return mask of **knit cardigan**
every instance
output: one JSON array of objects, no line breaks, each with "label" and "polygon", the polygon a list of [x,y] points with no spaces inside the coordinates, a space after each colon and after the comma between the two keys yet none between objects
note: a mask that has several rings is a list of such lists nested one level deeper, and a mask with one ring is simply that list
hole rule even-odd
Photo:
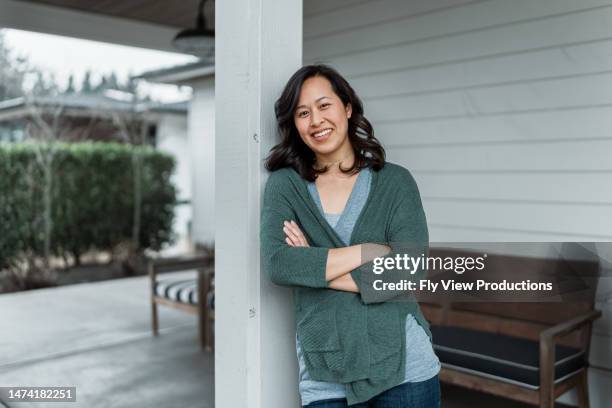
[{"label": "knit cardigan", "polygon": [[[328,249],[346,246],[323,217],[308,191],[306,182],[293,168],[284,168],[271,173],[266,184],[262,208],[260,237],[262,266],[273,283],[293,288],[294,312],[306,367],[313,380],[341,382],[345,384],[348,405],[366,401],[402,382],[405,374],[405,317],[410,312],[432,340],[429,325],[423,316],[416,301],[409,291],[373,291],[373,281],[398,282],[405,280],[417,281],[424,278],[425,271],[421,268],[409,274],[406,270],[389,268],[381,276],[372,272],[373,262],[369,262],[350,272],[361,293],[340,291],[329,288],[325,277]],[[391,247],[390,259],[401,253],[416,257],[426,255],[428,243],[426,220],[417,186],[409,170],[387,161],[382,169],[373,172],[370,193],[353,229],[349,245],[364,243],[385,243]],[[295,220],[306,237],[310,247],[291,247],[286,243],[282,225],[285,220]]]}]

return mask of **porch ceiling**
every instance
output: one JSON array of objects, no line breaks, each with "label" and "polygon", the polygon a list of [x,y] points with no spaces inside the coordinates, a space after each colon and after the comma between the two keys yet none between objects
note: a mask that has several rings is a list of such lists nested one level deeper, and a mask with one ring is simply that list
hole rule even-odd
[{"label": "porch ceiling", "polygon": [[[182,0],[178,1],[158,0],[132,0],[128,1],[122,0],[27,0],[28,2],[58,7],[73,10],[108,16],[123,18],[142,22],[158,24],[164,26],[177,28],[184,28],[191,27],[195,24],[195,20],[199,0]],[[206,14],[210,16],[213,11],[208,9],[212,2],[208,2],[206,6]],[[207,23],[214,27],[213,18],[207,18]]]}]

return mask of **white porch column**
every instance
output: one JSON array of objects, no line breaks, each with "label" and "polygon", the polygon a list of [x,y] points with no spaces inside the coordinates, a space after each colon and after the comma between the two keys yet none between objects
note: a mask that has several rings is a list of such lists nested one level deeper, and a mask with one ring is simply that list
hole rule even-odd
[{"label": "white porch column", "polygon": [[300,66],[302,53],[302,2],[283,0],[225,0],[216,3],[216,130],[215,191],[216,223],[216,304],[215,405],[222,408],[231,407],[285,408],[298,406],[297,383],[297,367],[294,346],[295,330],[289,289],[273,287],[260,267],[259,248],[260,202],[266,178],[262,160],[276,140],[273,104],[291,73]]},{"label": "white porch column", "polygon": [[215,210],[214,206],[215,176],[215,139],[214,135],[215,105],[215,79],[213,75],[205,78],[187,82],[193,89],[193,94],[189,109],[188,124],[191,170],[192,233],[192,241],[203,244],[213,244],[215,236]]}]

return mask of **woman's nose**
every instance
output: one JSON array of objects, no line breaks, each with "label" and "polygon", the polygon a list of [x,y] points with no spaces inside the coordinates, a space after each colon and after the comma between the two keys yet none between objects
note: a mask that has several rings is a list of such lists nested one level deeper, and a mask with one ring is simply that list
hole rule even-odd
[{"label": "woman's nose", "polygon": [[319,112],[313,111],[311,115],[311,125],[314,127],[316,127],[321,124],[322,120],[322,116],[318,113]]}]

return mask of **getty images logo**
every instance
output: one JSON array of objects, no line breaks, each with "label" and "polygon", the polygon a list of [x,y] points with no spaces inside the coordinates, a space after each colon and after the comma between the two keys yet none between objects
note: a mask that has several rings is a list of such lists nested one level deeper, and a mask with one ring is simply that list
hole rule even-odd
[{"label": "getty images logo", "polygon": [[451,270],[460,275],[468,271],[476,270],[481,271],[485,268],[485,261],[487,255],[486,253],[478,257],[453,257],[425,256],[422,254],[418,257],[412,257],[407,254],[397,254],[393,257],[378,257],[373,260],[373,273],[378,275],[383,273],[387,270],[403,270],[407,271],[411,274],[415,274],[417,271],[425,269],[429,271],[449,271]]}]

